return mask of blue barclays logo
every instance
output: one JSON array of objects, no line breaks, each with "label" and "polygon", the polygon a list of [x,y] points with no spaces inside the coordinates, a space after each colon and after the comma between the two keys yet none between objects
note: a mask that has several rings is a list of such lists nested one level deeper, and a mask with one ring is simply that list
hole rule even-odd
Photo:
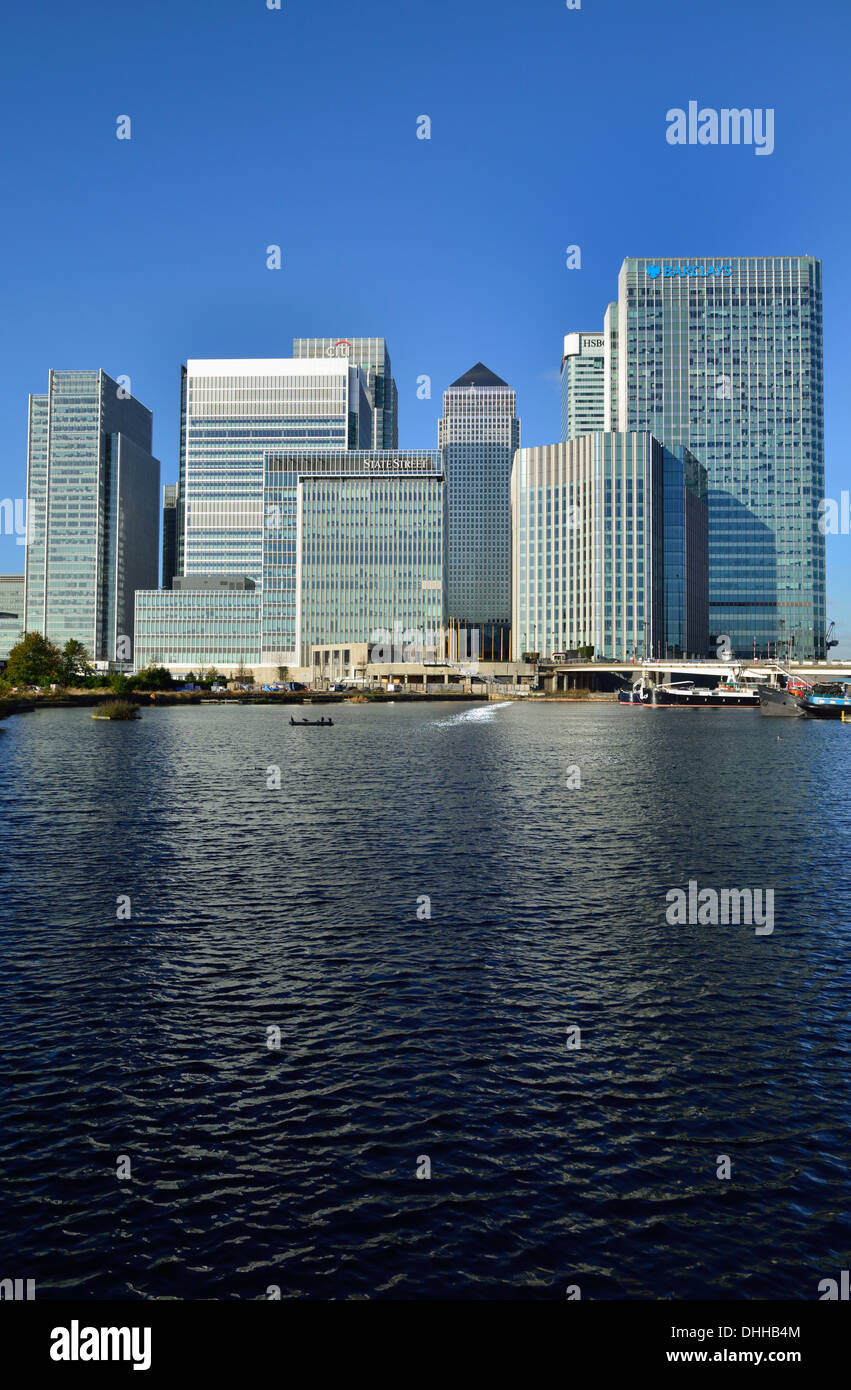
[{"label": "blue barclays logo", "polygon": [[669,264],[663,266],[653,265],[647,266],[645,272],[648,277],[655,279],[662,275],[667,278],[690,276],[700,278],[712,276],[732,276],[732,265],[692,266],[673,266]]}]

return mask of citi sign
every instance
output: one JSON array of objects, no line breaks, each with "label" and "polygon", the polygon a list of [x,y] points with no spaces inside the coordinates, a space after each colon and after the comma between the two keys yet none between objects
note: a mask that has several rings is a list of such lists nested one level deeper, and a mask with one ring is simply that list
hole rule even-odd
[{"label": "citi sign", "polygon": [[663,276],[664,278],[683,277],[687,276],[699,278],[714,276],[723,276],[727,277],[732,275],[732,265],[693,266],[651,265],[646,267],[646,275],[653,279]]}]

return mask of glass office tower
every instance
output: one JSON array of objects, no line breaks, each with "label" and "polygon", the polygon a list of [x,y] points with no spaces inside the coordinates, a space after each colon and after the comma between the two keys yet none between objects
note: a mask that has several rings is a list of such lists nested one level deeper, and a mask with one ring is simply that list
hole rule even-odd
[{"label": "glass office tower", "polygon": [[663,447],[647,433],[597,433],[571,442],[518,450],[512,476],[513,558],[513,648],[518,655],[527,650],[545,655],[589,647],[597,657],[629,660],[651,654],[663,628]]},{"label": "glass office tower", "polygon": [[23,575],[0,575],[0,660],[6,660],[12,647],[18,643],[24,631],[24,603],[25,581]]},{"label": "glass office tower", "polygon": [[374,449],[396,449],[398,445],[398,392],[393,376],[390,356],[385,339],[370,337],[344,338],[293,338],[293,357],[298,358],[320,357],[330,359],[345,360],[363,370],[372,399],[374,414],[374,425],[372,445]]},{"label": "glass office tower", "polygon": [[448,616],[466,628],[479,631],[479,651],[483,659],[507,658],[511,613],[511,517],[510,484],[513,457],[520,443],[520,421],[517,417],[515,390],[479,362],[445,390],[438,437],[447,482],[447,594]]},{"label": "glass office tower", "polygon": [[[267,507],[274,504],[267,485],[267,461],[271,453],[297,447],[302,453],[369,448],[373,437],[373,407],[364,371],[343,358],[190,360],[181,375],[181,448],[176,527],[179,576],[244,575],[256,585],[256,592],[242,603],[239,629],[231,634],[237,642],[258,635],[257,651],[251,662],[258,663],[263,642],[262,594],[266,577],[271,581],[266,632],[272,644],[270,658],[288,665],[297,658],[292,645],[285,645],[295,628],[283,614],[292,615],[295,555],[278,556],[274,566],[266,563]],[[171,652],[179,652],[176,640],[181,629],[187,632],[186,661],[172,655],[175,665],[194,665],[200,657],[195,637],[207,621],[220,630],[219,599],[201,584],[183,590],[170,619],[167,600],[155,603],[146,593],[138,611],[148,633],[148,622],[170,622]],[[218,661],[229,663],[234,643],[225,642]]]},{"label": "glass office tower", "polygon": [[265,669],[272,678],[279,666],[306,667],[312,644],[369,642],[376,629],[413,628],[424,631],[441,627],[444,619],[444,485],[439,452],[306,449],[268,451],[263,460],[262,581],[242,580],[250,591],[222,600],[219,585],[235,586],[239,577],[219,571],[175,578],[174,592],[137,594],[137,660],[196,669],[199,663],[233,667],[238,662]]},{"label": "glass office tower", "polygon": [[707,471],[683,445],[674,450],[665,448],[663,461],[664,495],[664,630],[662,642],[654,648],[653,656],[701,656],[709,653],[709,577]]},{"label": "glass office tower", "polygon": [[650,431],[670,448],[685,444],[706,468],[708,476],[711,641],[729,635],[735,655],[776,653],[795,658],[822,658],[825,653],[825,551],[818,525],[818,505],[824,494],[822,295],[821,261],[810,256],[628,259],[620,270],[617,311],[607,314],[607,346],[617,352],[616,391],[610,393],[607,427]]},{"label": "glass office tower", "polygon": [[397,471],[384,471],[370,475],[307,475],[300,480],[300,643],[305,665],[312,645],[385,641],[381,633],[409,634],[409,641],[428,643],[443,626],[444,482],[438,456],[433,455],[427,469],[396,464]]},{"label": "glass office tower", "polygon": [[702,498],[700,468],[686,451],[675,457],[647,432],[595,432],[577,440],[517,451],[511,476],[512,528],[513,649],[520,657],[525,650],[549,657],[558,652],[588,648],[599,658],[630,661],[666,653],[666,582],[671,581],[671,636],[678,635],[686,652],[702,654],[705,639],[707,569],[705,488]]},{"label": "glass office tower", "polygon": [[368,642],[376,628],[440,626],[444,616],[444,489],[440,454],[435,451],[292,451],[267,457],[263,590],[263,642],[265,662],[308,665],[311,644]]},{"label": "glass office tower", "polygon": [[163,489],[162,522],[162,544],[161,587],[166,590],[171,590],[174,578],[179,572],[177,567],[178,539],[177,514],[178,500],[178,485],[165,485]]},{"label": "glass office tower", "polygon": [[370,448],[373,436],[372,406],[363,372],[344,360],[248,359],[240,360],[197,360],[188,362],[184,379],[183,444],[179,485],[182,529],[182,573],[223,571],[243,573],[262,582],[264,458],[268,450],[297,446],[306,450]]},{"label": "glass office tower", "polygon": [[581,437],[604,428],[605,344],[604,334],[598,333],[573,333],[565,335],[561,371],[561,438],[565,441]]},{"label": "glass office tower", "polygon": [[25,623],[28,631],[37,630],[61,648],[70,638],[82,642],[93,660],[132,660],[135,590],[155,587],[158,576],[159,496],[159,462],[151,455],[152,414],[102,371],[50,371],[48,394],[30,396],[29,417]]}]

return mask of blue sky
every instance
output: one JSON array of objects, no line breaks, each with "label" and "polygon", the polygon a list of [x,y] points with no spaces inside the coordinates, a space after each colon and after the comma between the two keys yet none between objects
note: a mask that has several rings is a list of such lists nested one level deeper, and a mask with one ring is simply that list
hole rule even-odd
[{"label": "blue sky", "polygon": [[[710,7],[684,7],[680,0],[587,0],[574,12],[561,0],[428,0],[283,0],[280,12],[257,0],[147,0],[139,6],[51,1],[4,8],[0,52],[4,211],[0,226],[4,280],[0,384],[0,498],[25,494],[27,394],[45,390],[49,368],[100,368],[131,377],[133,393],[154,411],[155,444],[165,482],[177,477],[179,366],[190,356],[289,356],[293,335],[384,335],[400,391],[400,443],[433,448],[442,388],[479,359],[515,386],[527,445],[559,438],[558,366],[564,332],[599,327],[624,255],[815,254],[824,260],[827,495],[851,487],[846,448],[851,422],[849,307],[851,288],[848,79],[851,9],[843,0],[718,0]],[[708,107],[773,107],[776,151],[761,158],[750,148],[671,147],[665,142],[666,112],[693,99]],[[828,539],[828,616],[838,623],[841,654],[851,655],[851,535]],[[0,572],[21,571],[24,549],[0,535]],[[283,270],[267,270],[265,249],[282,246]],[[565,269],[567,245],[581,246],[582,269]],[[432,140],[416,139],[417,116],[432,118]],[[132,140],[115,139],[120,114],[132,119]],[[417,377],[431,376],[432,400],[417,399]]]}]

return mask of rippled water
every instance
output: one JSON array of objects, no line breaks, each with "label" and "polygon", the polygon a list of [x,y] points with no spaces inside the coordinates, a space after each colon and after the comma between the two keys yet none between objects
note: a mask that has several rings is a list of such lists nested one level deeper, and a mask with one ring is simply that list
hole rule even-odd
[{"label": "rippled water", "polygon": [[[87,711],[43,711],[0,724],[2,1036],[0,1275],[37,1278],[38,1297],[259,1298],[274,1284],[284,1297],[559,1298],[575,1283],[585,1297],[817,1298],[817,1282],[849,1266],[849,890],[851,729],[835,723],[763,719],[753,711],[648,710],[577,704],[481,705],[343,706],[331,730],[291,728],[282,708],[212,706],[147,710],[138,724],[94,722]],[[701,886],[775,889],[775,932],[760,937],[748,926],[668,926],[666,892],[693,879]],[[732,1159],[731,1179],[716,1177],[719,1154]],[[131,1160],[132,1181],[115,1176],[122,1154]]]}]

